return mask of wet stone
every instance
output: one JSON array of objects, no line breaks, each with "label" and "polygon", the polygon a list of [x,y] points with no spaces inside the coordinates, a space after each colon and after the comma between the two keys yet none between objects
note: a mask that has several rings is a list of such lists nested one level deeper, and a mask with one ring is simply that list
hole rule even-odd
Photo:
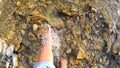
[{"label": "wet stone", "polygon": [[77,55],[77,59],[87,59],[87,57],[83,49],[81,48],[80,48]]},{"label": "wet stone", "polygon": [[8,57],[12,56],[14,50],[14,46],[9,46],[8,48],[7,46],[6,54]]},{"label": "wet stone", "polygon": [[[105,68],[110,65],[113,66],[112,68],[116,67],[120,65],[119,60],[120,49],[119,44],[120,38],[119,34],[120,30],[119,15],[118,1],[108,0],[19,0],[21,1],[15,0],[16,1],[10,0],[0,0],[0,58],[1,60],[0,64],[0,68],[5,68],[5,66],[12,68],[32,68],[38,57],[39,49],[41,49],[42,45],[41,46],[44,34],[44,27],[46,23],[50,25],[51,26],[54,31],[55,29],[59,37],[55,38],[55,33],[52,34],[54,39],[54,44],[57,48],[54,50],[54,59],[59,58],[60,58],[60,56],[66,57],[69,63],[68,62],[68,67],[73,68]],[[60,63],[56,63],[61,59],[57,59],[56,61],[55,59],[55,65],[59,68]],[[62,41],[61,44],[57,44],[59,39],[60,40]],[[11,44],[13,44],[14,48],[11,48]],[[61,47],[60,50],[61,53],[59,53],[59,47]],[[14,56],[8,58],[8,56],[12,56],[10,55]],[[6,39],[3,42],[2,39]],[[57,45],[61,45],[62,46],[57,46]],[[112,51],[111,53],[111,49],[113,49]]]},{"label": "wet stone", "polygon": [[33,31],[36,31],[38,29],[38,25],[37,24],[33,24]]},{"label": "wet stone", "polygon": [[37,40],[37,39],[33,33],[29,32],[28,34],[29,40],[33,41]]},{"label": "wet stone", "polygon": [[64,23],[61,19],[57,18],[53,18],[49,20],[50,25],[55,27],[59,29],[60,28],[64,27]]},{"label": "wet stone", "polygon": [[16,54],[14,54],[12,55],[13,63],[13,67],[18,67],[18,58]]},{"label": "wet stone", "polygon": [[21,30],[21,34],[24,35],[25,35],[25,30]]},{"label": "wet stone", "polygon": [[113,53],[115,53],[115,54],[120,52],[120,43],[119,42],[115,43],[115,45],[113,47]]},{"label": "wet stone", "polygon": [[71,49],[69,47],[66,52],[66,53],[70,54],[68,53],[71,53]]},{"label": "wet stone", "polygon": [[74,59],[75,58],[70,58],[70,64],[74,65],[78,65],[78,60]]}]

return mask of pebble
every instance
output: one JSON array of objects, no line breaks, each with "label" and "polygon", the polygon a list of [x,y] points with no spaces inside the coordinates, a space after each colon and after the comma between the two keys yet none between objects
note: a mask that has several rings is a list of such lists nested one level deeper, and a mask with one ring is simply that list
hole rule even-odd
[{"label": "pebble", "polygon": [[38,28],[38,25],[37,24],[33,24],[33,29],[35,32]]},{"label": "pebble", "polygon": [[33,41],[37,40],[37,39],[32,32],[29,32],[28,34],[29,40]]},{"label": "pebble", "polygon": [[78,60],[74,59],[75,58],[70,58],[70,64],[75,65],[77,65],[79,63]]},{"label": "pebble", "polygon": [[12,56],[14,50],[14,46],[9,46],[6,51],[6,55],[9,57]]},{"label": "pebble", "polygon": [[35,10],[32,12],[31,11],[31,15],[39,15],[39,11]]},{"label": "pebble", "polygon": [[25,30],[21,30],[21,34],[24,35],[25,35]]},{"label": "pebble", "polygon": [[18,65],[18,58],[16,54],[13,54],[12,58],[13,60],[13,68],[16,68]]},{"label": "pebble", "polygon": [[118,42],[114,44],[116,45],[113,46],[113,53],[119,53],[120,51],[120,43]]},{"label": "pebble", "polygon": [[21,4],[19,0],[16,5],[19,7],[21,6]]},{"label": "pebble", "polygon": [[0,54],[1,52],[4,56],[6,53],[6,49],[8,45],[7,45],[3,39],[0,39]]},{"label": "pebble", "polygon": [[51,26],[55,26],[56,27],[59,29],[59,28],[64,27],[64,23],[61,19],[57,18],[55,18],[51,19],[53,18],[49,19],[49,22]]},{"label": "pebble", "polygon": [[87,59],[87,57],[83,49],[81,48],[80,47],[78,54],[77,55],[77,59]]},{"label": "pebble", "polygon": [[70,52],[71,54],[71,49],[69,47],[66,52],[69,54]]},{"label": "pebble", "polygon": [[26,46],[28,46],[30,43],[28,40],[24,39],[22,39],[22,43]]}]

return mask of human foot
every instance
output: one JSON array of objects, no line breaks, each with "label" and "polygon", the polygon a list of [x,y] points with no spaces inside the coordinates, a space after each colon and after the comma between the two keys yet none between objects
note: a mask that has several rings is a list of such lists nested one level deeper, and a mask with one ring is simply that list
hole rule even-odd
[{"label": "human foot", "polygon": [[51,31],[51,27],[48,25],[46,25],[45,28],[45,45],[49,45],[52,46],[52,40]]},{"label": "human foot", "polygon": [[62,58],[60,59],[61,67],[62,68],[67,68],[68,61],[64,58]]}]

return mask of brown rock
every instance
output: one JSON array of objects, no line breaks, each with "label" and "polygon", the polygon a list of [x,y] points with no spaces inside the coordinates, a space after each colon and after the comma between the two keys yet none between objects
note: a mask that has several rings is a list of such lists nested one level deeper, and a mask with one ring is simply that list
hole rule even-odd
[{"label": "brown rock", "polygon": [[77,28],[77,26],[75,26],[71,29],[74,31],[72,31],[75,36],[76,34],[79,35],[80,34],[80,30],[81,29]]},{"label": "brown rock", "polygon": [[119,53],[120,51],[120,43],[118,42],[117,41],[113,47],[113,53]]},{"label": "brown rock", "polygon": [[34,41],[38,39],[34,36],[34,34],[30,32],[29,32],[28,34],[29,40]]},{"label": "brown rock", "polygon": [[75,65],[79,64],[78,63],[78,60],[77,60],[73,58],[70,59],[70,64]]},{"label": "brown rock", "polygon": [[66,53],[69,53],[67,54],[71,53],[71,49],[69,47],[66,51]]},{"label": "brown rock", "polygon": [[26,39],[22,39],[22,43],[26,46],[27,46],[31,43]]},{"label": "brown rock", "polygon": [[85,53],[83,49],[81,48],[80,47],[78,54],[77,55],[77,59],[88,59],[88,58]]},{"label": "brown rock", "polygon": [[58,28],[58,29],[62,27],[64,27],[64,23],[61,19],[57,18],[50,18],[52,19],[48,19],[51,26],[54,26]]},{"label": "brown rock", "polygon": [[18,66],[18,56],[15,54],[14,53],[12,57],[13,61],[13,67],[17,68],[16,67]]},{"label": "brown rock", "polygon": [[73,25],[73,24],[72,20],[67,20],[66,23],[67,26],[69,27]]},{"label": "brown rock", "polygon": [[21,34],[24,35],[25,35],[25,30],[21,30]]},{"label": "brown rock", "polygon": [[37,24],[33,24],[33,29],[35,32],[38,28],[38,25]]}]

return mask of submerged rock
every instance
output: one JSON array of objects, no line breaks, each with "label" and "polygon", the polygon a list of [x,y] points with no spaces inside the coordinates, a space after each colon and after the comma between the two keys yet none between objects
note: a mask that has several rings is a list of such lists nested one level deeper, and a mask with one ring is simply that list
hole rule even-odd
[{"label": "submerged rock", "polygon": [[28,34],[29,40],[33,41],[37,40],[37,39],[33,33],[29,32]]},{"label": "submerged rock", "polygon": [[87,55],[86,54],[82,48],[80,48],[77,55],[77,59],[88,59]]},{"label": "submerged rock", "polygon": [[64,22],[59,18],[52,18],[48,19],[50,25],[55,27],[59,29],[64,27]]},{"label": "submerged rock", "polygon": [[33,29],[35,32],[38,28],[38,25],[37,24],[33,24]]},{"label": "submerged rock", "polygon": [[14,68],[18,67],[18,58],[16,54],[13,54],[12,56],[13,62],[13,66]]},{"label": "submerged rock", "polygon": [[8,48],[7,46],[6,54],[8,57],[12,56],[14,50],[14,46],[9,46]]}]

